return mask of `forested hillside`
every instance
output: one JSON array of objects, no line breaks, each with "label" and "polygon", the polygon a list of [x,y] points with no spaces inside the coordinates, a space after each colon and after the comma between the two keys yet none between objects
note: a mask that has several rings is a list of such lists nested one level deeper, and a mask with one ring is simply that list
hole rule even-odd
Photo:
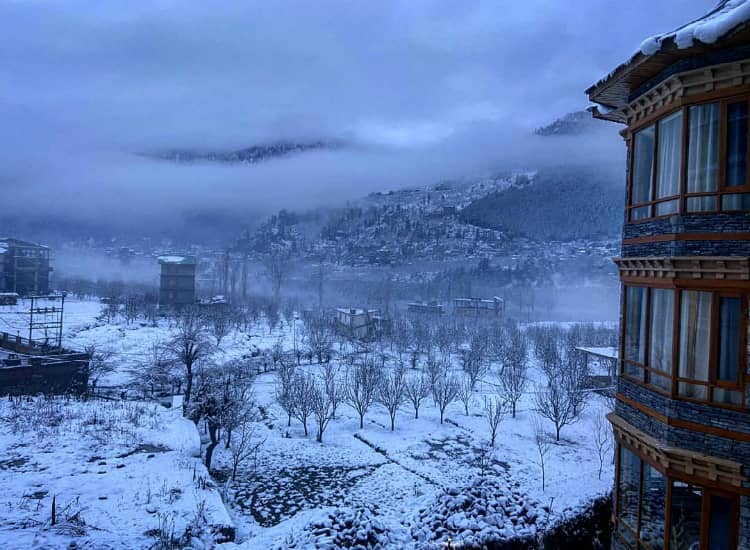
[{"label": "forested hillside", "polygon": [[510,235],[527,237],[532,239],[565,241],[585,238],[618,237],[621,228],[624,196],[622,177],[615,168],[567,167],[541,170],[529,185],[505,189],[474,201],[459,213],[462,222],[482,227],[504,231]]}]

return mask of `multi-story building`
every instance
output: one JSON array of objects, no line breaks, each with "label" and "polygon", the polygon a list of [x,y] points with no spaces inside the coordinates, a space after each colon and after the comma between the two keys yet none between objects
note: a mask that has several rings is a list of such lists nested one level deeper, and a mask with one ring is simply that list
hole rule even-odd
[{"label": "multi-story building", "polygon": [[645,40],[640,51],[587,91],[596,117],[627,125],[622,131],[628,150],[627,198],[621,257],[616,259],[622,284],[621,333],[616,408],[610,416],[617,442],[613,547],[651,550],[750,549],[750,371],[748,364],[748,302],[750,291],[750,141],[748,118],[750,107],[750,0],[725,0],[704,17],[672,32]]},{"label": "multi-story building", "polygon": [[453,300],[454,314],[469,317],[482,317],[491,318],[499,316],[504,312],[505,306],[504,299],[495,296],[493,299],[467,298],[458,298]]},{"label": "multi-story building", "polygon": [[49,290],[49,273],[53,270],[50,268],[49,255],[50,251],[48,247],[29,242],[11,238],[0,238],[0,292],[9,293],[15,293],[21,295],[32,295],[47,294]]},{"label": "multi-story building", "polygon": [[159,305],[163,307],[183,307],[195,303],[196,285],[196,258],[191,256],[168,255],[170,256],[160,256],[158,260],[161,267],[160,282]]}]

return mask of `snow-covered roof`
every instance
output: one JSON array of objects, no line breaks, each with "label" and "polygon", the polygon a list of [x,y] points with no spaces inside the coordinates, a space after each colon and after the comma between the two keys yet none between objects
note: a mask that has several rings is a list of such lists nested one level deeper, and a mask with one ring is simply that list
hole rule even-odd
[{"label": "snow-covered roof", "polygon": [[691,48],[697,41],[707,44],[713,44],[740,25],[750,20],[750,0],[722,0],[716,8],[704,16],[680,27],[673,31],[652,36],[643,41],[639,51],[645,55],[653,55],[660,51],[666,40],[673,39],[676,46],[680,49]]},{"label": "snow-covered roof", "polygon": [[165,255],[157,257],[160,264],[180,264],[191,265],[196,263],[196,260],[194,256]]},{"label": "snow-covered roof", "polygon": [[[709,48],[743,30],[750,22],[750,0],[722,0],[713,9],[703,16],[671,31],[646,38],[631,57],[586,91],[592,101],[607,108],[619,108],[629,101],[629,94],[644,82],[652,78],[677,61],[702,53],[697,47]],[[601,107],[590,109],[596,115],[606,115]]]}]

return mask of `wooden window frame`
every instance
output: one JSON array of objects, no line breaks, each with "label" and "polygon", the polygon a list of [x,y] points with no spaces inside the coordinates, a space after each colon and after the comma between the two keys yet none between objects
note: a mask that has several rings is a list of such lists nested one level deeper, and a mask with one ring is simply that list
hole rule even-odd
[{"label": "wooden window frame", "polygon": [[[684,286],[679,287],[655,283],[625,283],[622,287],[621,307],[623,314],[620,336],[620,362],[619,372],[622,377],[672,399],[709,405],[733,410],[748,411],[746,404],[748,310],[750,306],[747,294],[740,291]],[[681,310],[683,289],[711,293],[711,318],[709,352],[708,380],[695,380],[679,376],[680,358]],[[656,289],[673,291],[671,374],[649,366],[651,343],[652,291]],[[740,322],[738,363],[738,380],[733,383],[718,380],[718,364],[720,340],[719,304],[722,297],[740,298]],[[627,359],[625,353],[626,331],[628,326],[627,291],[629,287],[644,288],[646,292],[645,334],[643,339],[645,364]],[[705,399],[683,396],[678,393],[679,382],[707,387]],[[741,394],[741,403],[737,405],[714,401],[713,394],[716,388],[731,391],[735,391]],[[650,383],[649,378],[650,372],[670,379],[671,383],[669,391]],[[626,373],[628,363],[639,368],[639,377],[633,376]]]},{"label": "wooden window frame", "polygon": [[[748,115],[750,119],[750,94],[745,91],[727,95],[708,94],[691,100],[679,101],[674,107],[663,110],[653,116],[646,118],[630,128],[627,136],[628,152],[628,177],[626,195],[626,223],[642,223],[670,217],[674,215],[697,214],[709,215],[730,212],[750,212],[750,207],[743,209],[723,209],[723,196],[739,194],[750,194],[750,122],[748,126],[748,133],[746,157],[747,164],[745,185],[730,187],[726,185],[728,105],[744,101],[748,107]],[[691,107],[712,104],[719,104],[719,135],[717,171],[717,189],[714,191],[687,193],[687,175],[689,140],[689,111]],[[680,194],[656,199],[656,187],[658,170],[659,122],[680,110],[682,114],[681,156],[679,190]],[[650,200],[632,205],[633,194],[635,155],[635,134],[652,126],[654,127],[653,164],[650,186]],[[688,198],[715,197],[715,208],[710,210],[687,210]],[[678,200],[677,211],[666,214],[656,215],[657,204]],[[633,219],[633,210],[648,208],[648,216],[638,219]]]},{"label": "wooden window frame", "polygon": [[[613,534],[624,546],[633,550],[652,550],[652,547],[642,542],[639,535],[641,530],[643,504],[644,474],[646,465],[657,471],[664,477],[665,485],[664,534],[663,546],[665,550],[670,548],[672,498],[673,494],[674,482],[687,483],[701,489],[700,548],[708,548],[710,528],[711,497],[716,496],[729,500],[732,508],[730,520],[730,548],[736,548],[739,540],[740,495],[699,479],[693,479],[673,475],[662,466],[648,457],[643,456],[623,442],[618,442],[616,446],[613,522]],[[634,531],[628,524],[619,521],[621,458],[622,449],[638,457],[640,462],[638,495],[637,524]],[[625,528],[636,542],[634,547],[620,535],[620,527]]]}]

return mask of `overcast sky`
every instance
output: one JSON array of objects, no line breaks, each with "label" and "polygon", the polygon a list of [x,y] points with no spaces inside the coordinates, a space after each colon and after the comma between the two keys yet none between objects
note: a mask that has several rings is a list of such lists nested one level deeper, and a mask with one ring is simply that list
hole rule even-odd
[{"label": "overcast sky", "polygon": [[[285,201],[320,201],[334,189],[347,199],[371,190],[481,170],[495,164],[528,164],[528,145],[515,150],[512,145],[532,129],[587,104],[583,90],[630,56],[646,36],[673,28],[710,10],[716,0],[560,0],[422,1],[275,1],[123,2],[6,0],[0,3],[0,186],[37,197],[39,209],[86,204],[86,215],[96,216],[105,201],[126,191],[136,198],[160,188],[159,208],[173,202],[181,209],[219,208],[229,199],[233,209],[283,206]],[[265,167],[201,168],[167,167],[131,157],[131,152],[180,147],[215,149],[241,147],[274,139],[338,137],[374,147],[368,153],[310,156],[307,161],[280,161]],[[114,217],[154,214],[159,209],[140,200],[128,209],[118,204]]]}]

